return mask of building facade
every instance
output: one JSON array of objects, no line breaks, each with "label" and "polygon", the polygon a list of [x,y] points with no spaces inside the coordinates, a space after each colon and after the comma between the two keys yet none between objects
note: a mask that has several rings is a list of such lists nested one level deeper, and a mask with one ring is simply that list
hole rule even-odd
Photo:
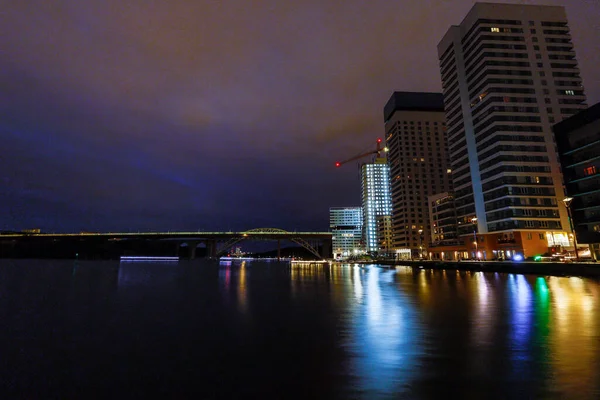
[{"label": "building facade", "polygon": [[467,241],[472,241],[475,239],[468,237],[459,237],[455,206],[453,193],[448,192],[433,195],[428,198],[429,203],[430,229],[431,233],[428,257],[431,259],[452,260],[456,260],[470,258],[466,253],[469,246],[465,246]]},{"label": "building facade", "polygon": [[561,201],[565,196],[558,154],[551,126],[585,108],[585,97],[564,8],[552,6],[476,3],[459,26],[451,27],[438,45],[438,52],[444,96],[455,205],[459,236],[472,235],[474,226],[485,246],[473,245],[483,249],[482,259],[523,258],[547,252],[551,246],[569,244],[569,222],[566,208]]},{"label": "building facade", "polygon": [[567,194],[573,200],[569,203],[578,244],[588,244],[591,251],[590,256],[600,261],[600,103],[591,107],[569,118],[554,126],[554,130],[559,150]]},{"label": "building facade", "polygon": [[445,119],[443,97],[441,93],[395,92],[384,107],[384,119],[390,169],[392,201],[392,218],[393,248],[400,254],[410,254],[411,258],[418,257],[427,247],[431,234],[429,218],[428,196],[451,190],[449,163],[447,149]]},{"label": "building facade", "polygon": [[393,253],[392,238],[392,234],[391,215],[381,215],[377,217],[378,243],[379,252],[383,254],[389,255]]},{"label": "building facade", "polygon": [[391,215],[390,179],[389,168],[386,158],[377,157],[372,163],[366,163],[361,166],[362,196],[364,227],[364,240],[366,252],[379,252],[379,240],[377,218],[381,216],[387,216]]},{"label": "building facade", "polygon": [[333,207],[329,209],[330,219],[330,229],[332,233],[332,247],[334,258],[344,258],[361,253],[363,248],[362,242],[363,222],[363,211],[361,207]]}]

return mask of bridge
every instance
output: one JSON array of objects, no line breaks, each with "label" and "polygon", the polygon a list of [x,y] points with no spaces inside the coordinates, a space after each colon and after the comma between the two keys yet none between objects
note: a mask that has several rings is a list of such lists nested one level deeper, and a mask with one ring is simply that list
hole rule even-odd
[{"label": "bridge", "polygon": [[60,244],[73,246],[83,243],[90,245],[112,242],[171,242],[176,244],[177,255],[182,244],[189,248],[188,257],[193,260],[196,256],[196,248],[202,244],[206,246],[208,257],[217,257],[223,255],[234,245],[243,241],[278,241],[278,259],[280,255],[280,244],[282,240],[296,243],[318,258],[330,257],[332,232],[291,232],[275,228],[258,228],[252,230],[236,232],[182,232],[178,231],[158,232],[91,232],[69,233],[44,233],[10,232],[0,233],[0,243],[1,247],[20,245],[28,247],[50,246]]}]

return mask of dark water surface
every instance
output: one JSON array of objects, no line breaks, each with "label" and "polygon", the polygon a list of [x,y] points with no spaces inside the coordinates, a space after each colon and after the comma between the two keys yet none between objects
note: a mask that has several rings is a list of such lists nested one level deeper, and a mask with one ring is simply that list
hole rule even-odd
[{"label": "dark water surface", "polygon": [[587,279],[423,270],[401,267],[390,270],[372,266],[291,266],[281,263],[221,263],[202,261],[155,264],[106,262],[18,261],[0,260],[0,381],[3,398],[90,398],[105,397],[124,398],[295,398],[518,399],[600,399],[600,283]]}]

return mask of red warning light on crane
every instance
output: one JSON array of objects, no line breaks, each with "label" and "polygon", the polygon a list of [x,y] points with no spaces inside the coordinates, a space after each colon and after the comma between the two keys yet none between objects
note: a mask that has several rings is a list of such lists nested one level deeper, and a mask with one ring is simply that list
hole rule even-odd
[{"label": "red warning light on crane", "polygon": [[379,137],[377,140],[377,143],[381,143],[382,141],[381,137],[380,139]]},{"label": "red warning light on crane", "polygon": [[340,162],[336,162],[335,165],[336,167],[340,167],[341,165],[341,163]]}]

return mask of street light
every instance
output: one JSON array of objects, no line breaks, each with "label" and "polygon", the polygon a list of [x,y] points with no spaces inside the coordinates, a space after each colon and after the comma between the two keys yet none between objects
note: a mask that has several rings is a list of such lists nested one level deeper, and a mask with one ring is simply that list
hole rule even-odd
[{"label": "street light", "polygon": [[475,246],[475,259],[478,259],[478,244],[476,232],[475,225],[478,219],[477,217],[473,217],[471,220],[471,221],[473,224],[473,228],[474,242],[473,242]]},{"label": "street light", "polygon": [[573,198],[571,197],[567,197],[562,200],[567,210],[569,221],[570,228],[573,236],[573,241],[575,252],[576,261],[579,261],[578,251],[577,246],[576,233],[573,225],[571,211],[570,205],[571,205]]},{"label": "street light", "polygon": [[421,229],[419,230],[418,231],[419,235],[419,239],[420,247],[419,245],[420,250],[420,254],[419,255],[422,260],[423,258],[423,230]]}]

